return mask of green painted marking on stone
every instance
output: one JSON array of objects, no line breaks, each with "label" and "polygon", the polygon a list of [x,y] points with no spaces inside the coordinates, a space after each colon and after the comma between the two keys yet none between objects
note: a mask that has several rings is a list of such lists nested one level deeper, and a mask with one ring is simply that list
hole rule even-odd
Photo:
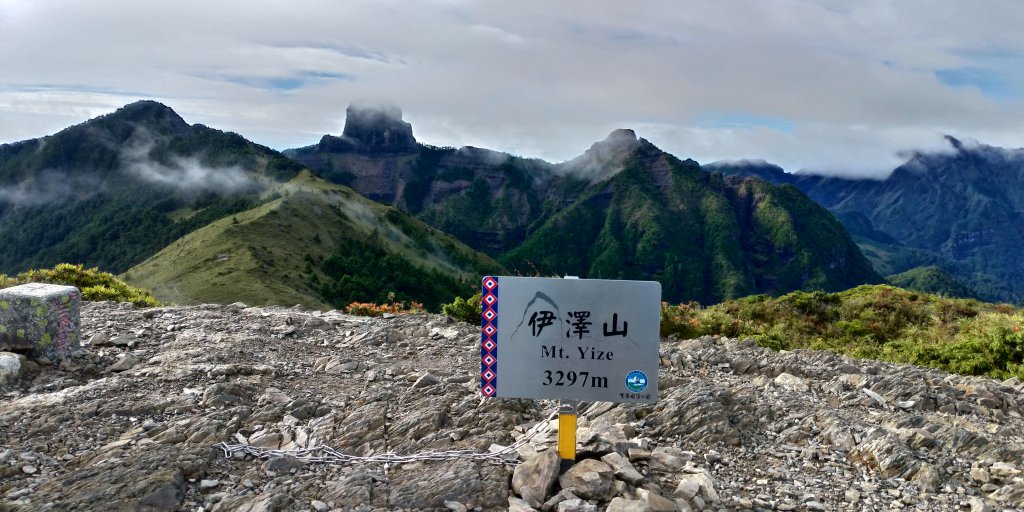
[{"label": "green painted marking on stone", "polygon": [[10,303],[7,301],[0,301],[0,309],[6,310],[10,308]]},{"label": "green painted marking on stone", "polygon": [[36,308],[35,312],[36,316],[43,317],[43,316],[47,316],[48,311],[46,307],[44,306],[40,306]]},{"label": "green painted marking on stone", "polygon": [[25,336],[25,330],[23,329],[18,329],[16,333],[17,336],[21,338],[24,338]]},{"label": "green painted marking on stone", "polygon": [[52,336],[48,333],[44,333],[41,337],[38,346],[41,348],[45,348],[49,346],[52,342]]},{"label": "green painted marking on stone", "polygon": [[44,330],[47,326],[49,322],[48,323],[48,319],[44,318],[37,320],[36,324],[37,326],[40,330]]},{"label": "green painted marking on stone", "polygon": [[8,333],[7,326],[0,324],[0,333]]},{"label": "green painted marking on stone", "polygon": [[61,297],[62,302],[65,303],[65,304],[70,302],[70,295],[65,295]]},{"label": "green painted marking on stone", "polygon": [[34,298],[32,300],[31,298],[30,304],[33,306],[37,306],[41,304],[41,303],[40,299]]}]

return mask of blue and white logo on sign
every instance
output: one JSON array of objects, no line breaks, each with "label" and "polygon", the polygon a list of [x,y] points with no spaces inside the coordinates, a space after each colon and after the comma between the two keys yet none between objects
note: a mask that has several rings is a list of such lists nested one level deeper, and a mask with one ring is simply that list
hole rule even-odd
[{"label": "blue and white logo on sign", "polygon": [[644,391],[648,385],[648,379],[645,373],[639,370],[635,370],[626,375],[625,382],[625,386],[630,392],[637,393]]}]

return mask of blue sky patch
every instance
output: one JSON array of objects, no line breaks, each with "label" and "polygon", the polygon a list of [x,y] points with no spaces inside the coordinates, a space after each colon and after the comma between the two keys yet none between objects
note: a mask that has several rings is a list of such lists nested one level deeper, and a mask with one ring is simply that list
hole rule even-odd
[{"label": "blue sky patch", "polygon": [[1009,71],[974,67],[967,67],[963,68],[939,70],[935,72],[936,77],[943,83],[953,88],[975,87],[988,97],[998,100],[1007,100],[1016,99],[1022,96],[1021,86],[1024,86],[1024,77],[1013,76]]},{"label": "blue sky patch", "polygon": [[224,75],[218,76],[202,76],[205,78],[223,81],[253,88],[270,90],[277,92],[289,92],[322,82],[339,80],[352,81],[356,80],[356,76],[343,73],[316,71],[302,71],[291,75],[275,77],[249,76]]}]

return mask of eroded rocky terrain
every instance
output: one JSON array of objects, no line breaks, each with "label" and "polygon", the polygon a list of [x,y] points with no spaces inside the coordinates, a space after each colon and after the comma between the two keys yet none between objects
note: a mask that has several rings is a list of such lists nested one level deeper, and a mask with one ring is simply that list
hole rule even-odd
[{"label": "eroded rocky terrain", "polygon": [[1024,510],[1024,384],[846,358],[817,351],[774,352],[740,340],[662,340],[659,402],[652,406],[581,403],[579,458],[572,470],[558,477],[553,431],[543,430],[517,449],[522,464],[516,467],[464,459],[393,464],[310,463],[290,457],[255,458],[240,451],[228,455],[215,445],[222,442],[288,450],[325,444],[348,455],[413,454],[431,450],[467,449],[481,452],[512,444],[552,413],[554,402],[483,399],[478,391],[479,328],[430,314],[374,319],[298,309],[213,306],[137,309],[128,304],[88,303],[82,307],[82,353],[57,365],[26,365],[16,380],[0,387],[0,511],[117,510],[289,511],[294,510],[665,510]]}]

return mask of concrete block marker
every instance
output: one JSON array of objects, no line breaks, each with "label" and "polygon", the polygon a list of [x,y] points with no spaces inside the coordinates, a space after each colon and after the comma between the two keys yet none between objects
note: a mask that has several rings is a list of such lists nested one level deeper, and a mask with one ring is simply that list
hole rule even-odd
[{"label": "concrete block marker", "polygon": [[30,283],[0,290],[0,350],[13,350],[27,353],[33,359],[46,358],[54,362],[69,358],[80,348],[80,318],[81,296],[77,287],[38,283]]}]

